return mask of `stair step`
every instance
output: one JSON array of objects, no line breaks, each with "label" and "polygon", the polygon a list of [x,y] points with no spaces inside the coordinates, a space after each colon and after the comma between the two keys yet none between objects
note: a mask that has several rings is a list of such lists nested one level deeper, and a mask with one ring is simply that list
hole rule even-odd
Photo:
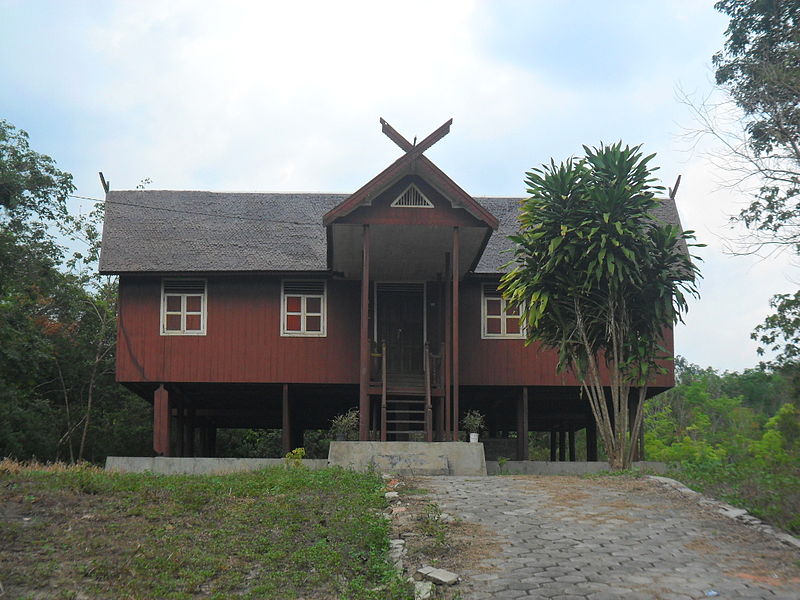
[{"label": "stair step", "polygon": [[424,410],[397,409],[387,409],[387,413],[413,414],[425,414]]},{"label": "stair step", "polygon": [[387,423],[396,423],[417,424],[423,424],[424,426],[424,420],[411,420],[395,419],[391,420],[387,419]]}]

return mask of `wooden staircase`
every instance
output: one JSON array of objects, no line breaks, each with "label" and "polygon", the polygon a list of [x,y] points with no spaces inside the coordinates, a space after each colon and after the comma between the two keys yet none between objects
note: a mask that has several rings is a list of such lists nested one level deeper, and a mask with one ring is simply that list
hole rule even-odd
[{"label": "wooden staircase", "polygon": [[416,437],[423,442],[426,431],[425,408],[425,396],[399,395],[387,396],[386,421],[386,433],[388,441],[408,441]]},{"label": "wooden staircase", "polygon": [[423,373],[418,374],[398,373],[387,373],[386,344],[383,342],[379,356],[381,360],[380,374],[381,388],[380,425],[380,441],[410,441],[415,440],[433,442],[433,424],[431,400],[431,354],[427,342],[424,347]]}]

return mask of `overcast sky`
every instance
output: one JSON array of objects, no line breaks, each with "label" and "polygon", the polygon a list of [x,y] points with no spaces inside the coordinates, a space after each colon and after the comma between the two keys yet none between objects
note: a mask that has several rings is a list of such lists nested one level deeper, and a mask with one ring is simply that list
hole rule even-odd
[{"label": "overcast sky", "polygon": [[[559,161],[581,152],[581,145],[620,140],[655,153],[664,186],[672,186],[678,174],[683,176],[677,199],[684,227],[695,230],[704,244],[700,301],[692,301],[686,324],[676,327],[676,352],[701,365],[736,371],[757,365],[759,358],[749,332],[768,314],[771,294],[797,290],[798,269],[786,254],[765,258],[733,256],[724,250],[740,234],[728,227],[728,218],[748,202],[747,191],[724,186],[731,178],[707,157],[713,143],[690,144],[684,134],[697,125],[675,91],[681,89],[700,100],[713,91],[712,54],[722,48],[727,20],[713,9],[713,0],[499,1],[308,2],[72,1],[0,0],[0,117],[29,132],[33,149],[53,156],[61,168],[74,174],[78,195],[102,198],[97,172],[102,170],[114,189],[129,189],[150,177],[153,189],[353,192],[399,156],[400,150],[380,132],[378,117],[384,117],[407,138],[423,137],[453,116],[452,132],[426,154],[471,195],[524,195],[524,172],[553,158]],[[75,200],[74,210],[86,210],[91,202]]]}]

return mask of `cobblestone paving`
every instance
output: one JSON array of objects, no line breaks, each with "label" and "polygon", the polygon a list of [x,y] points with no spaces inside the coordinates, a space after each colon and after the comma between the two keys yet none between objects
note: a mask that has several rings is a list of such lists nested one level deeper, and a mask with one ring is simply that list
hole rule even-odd
[{"label": "cobblestone paving", "polygon": [[481,524],[498,535],[503,552],[484,560],[478,568],[462,573],[465,582],[460,584],[463,600],[529,598],[545,598],[557,600],[597,600],[640,599],[685,600],[712,597],[723,599],[800,599],[800,554],[750,527],[723,517],[656,482],[644,479],[521,476],[480,478],[461,477],[423,478],[421,486],[431,491],[432,499],[454,517]]}]

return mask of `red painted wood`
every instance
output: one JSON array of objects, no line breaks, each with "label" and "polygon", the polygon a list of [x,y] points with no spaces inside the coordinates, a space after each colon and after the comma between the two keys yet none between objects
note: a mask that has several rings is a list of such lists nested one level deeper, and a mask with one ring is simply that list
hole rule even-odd
[{"label": "red painted wood", "polygon": [[154,414],[153,445],[154,453],[159,456],[170,456],[170,422],[171,414],[169,403],[169,393],[161,384],[154,393]]},{"label": "red painted wood", "polygon": [[[361,207],[344,217],[337,219],[336,223],[364,224],[450,226],[487,227],[486,223],[477,219],[464,209],[460,208],[453,208],[448,200],[424,180],[417,176],[412,175],[403,178],[391,186],[372,201],[371,205]],[[412,183],[416,185],[429,200],[434,204],[433,208],[390,207],[391,203]]]},{"label": "red painted wood", "polygon": [[[579,384],[573,375],[567,373],[559,374],[556,369],[558,358],[555,352],[541,350],[538,344],[525,345],[522,339],[481,339],[481,282],[471,281],[461,285],[460,333],[461,337],[460,372],[462,386],[482,385],[537,386],[574,386]],[[672,363],[667,361],[668,374],[654,377],[650,385],[658,387],[670,387],[674,385],[674,375]],[[673,342],[672,329],[665,330],[664,346],[670,356],[673,352]],[[602,368],[603,380],[608,381],[606,369]]]},{"label": "red painted wood", "polygon": [[123,382],[263,382],[289,383],[338,383],[357,384],[359,380],[359,312],[353,308],[359,305],[359,282],[328,281],[327,337],[280,337],[280,277],[254,276],[211,276],[208,280],[207,334],[203,336],[160,336],[160,277],[122,277],[120,290],[119,337],[117,359],[117,380]]},{"label": "red painted wood", "polygon": [[359,409],[359,439],[367,442],[369,434],[369,396],[368,392],[369,380],[369,363],[370,359],[368,322],[369,304],[370,236],[369,225],[364,225],[362,236],[362,273],[360,311],[360,335],[359,339],[360,351]]},{"label": "red painted wood", "polygon": [[291,445],[291,419],[289,401],[289,395],[288,384],[283,384],[282,389],[282,451],[285,456],[287,454],[292,450]]},{"label": "red painted wood", "polygon": [[[453,330],[452,361],[453,359],[453,439],[458,441],[459,423],[459,334],[460,327],[454,325]],[[453,323],[458,325],[459,321],[460,298],[459,285],[459,261],[460,245],[459,228],[454,226],[453,231],[452,263],[453,283]]]},{"label": "red painted wood", "polygon": [[[160,278],[123,276],[120,283],[119,330],[117,358],[117,379],[121,382],[244,382],[360,384],[360,281],[328,281],[327,338],[280,337],[280,276],[208,276],[208,309],[207,336],[163,336],[159,334]],[[459,385],[560,386],[578,384],[572,376],[556,374],[557,356],[552,352],[543,352],[534,344],[526,348],[521,340],[480,339],[480,282],[463,280],[459,288]],[[451,384],[452,333],[450,329],[440,338],[446,341],[444,371]],[[667,363],[669,373],[654,378],[652,386],[669,387],[675,384],[671,363]],[[444,313],[448,313],[452,306],[452,281],[445,285]],[[665,330],[664,345],[669,355],[673,352],[672,330]],[[448,431],[455,415],[445,414]],[[452,313],[444,315],[448,323]]]}]

